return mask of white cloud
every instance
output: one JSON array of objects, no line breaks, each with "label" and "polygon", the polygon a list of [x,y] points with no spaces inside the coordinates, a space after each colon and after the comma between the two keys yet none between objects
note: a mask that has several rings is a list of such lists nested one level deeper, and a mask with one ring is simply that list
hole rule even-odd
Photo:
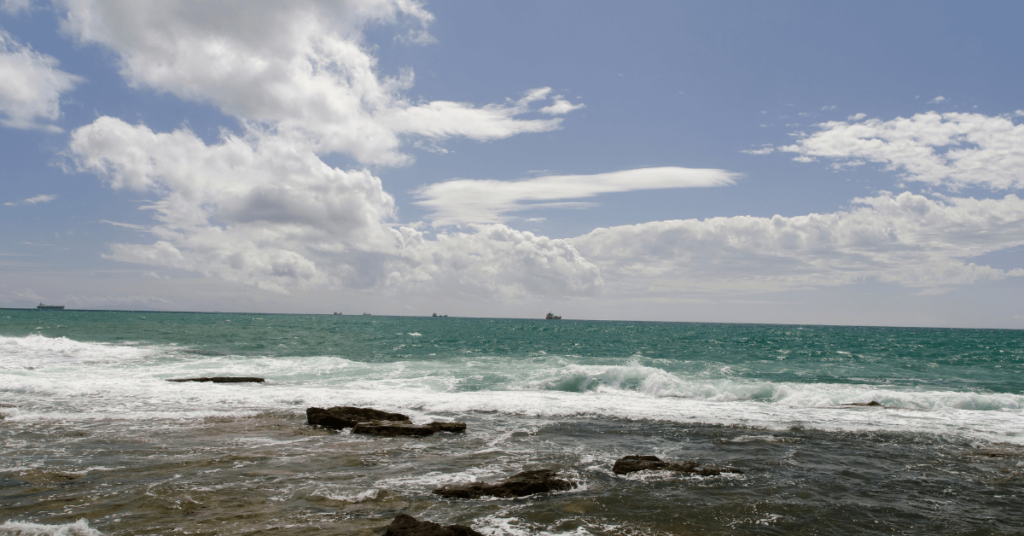
[{"label": "white cloud", "polygon": [[829,111],[834,110],[836,109],[836,105],[826,105],[821,108],[821,111]]},{"label": "white cloud", "polygon": [[3,0],[0,4],[0,9],[11,14],[16,14],[21,11],[28,11],[31,7],[32,0]]},{"label": "white cloud", "polygon": [[553,104],[542,108],[538,111],[550,115],[563,115],[572,111],[583,108],[586,106],[582,103],[574,105],[563,97],[562,95],[555,95]]},{"label": "white cloud", "polygon": [[866,118],[866,114],[862,113],[858,113],[847,117],[848,122],[849,121],[859,121],[865,118]]},{"label": "white cloud", "polygon": [[764,146],[758,149],[753,149],[743,150],[739,152],[752,155],[764,155],[773,153],[775,150],[775,148],[771,146]]},{"label": "white cloud", "polygon": [[43,194],[39,195],[25,199],[19,202],[6,202],[5,205],[8,206],[14,206],[22,204],[27,204],[34,205],[40,203],[46,203],[51,201],[59,197],[55,195]]},{"label": "white cloud", "polygon": [[[219,3],[196,0],[60,0],[68,12],[62,27],[81,42],[102,44],[120,55],[122,75],[134,86],[169,92],[181,98],[212,103],[230,115],[271,126],[281,135],[307,139],[317,153],[343,152],[365,164],[407,164],[411,158],[400,150],[405,136],[437,142],[457,135],[477,140],[499,139],[521,133],[558,129],[561,119],[521,119],[517,116],[533,111],[527,99],[483,106],[447,101],[413,102],[401,94],[412,86],[415,77],[410,69],[391,77],[379,77],[371,47],[363,43],[362,28],[368,24],[404,24],[413,28],[404,40],[422,43],[431,40],[425,30],[434,17],[415,0],[361,0],[357,1],[297,0],[291,2]],[[542,88],[536,100],[544,100],[549,89]]]},{"label": "white cloud", "polygon": [[471,233],[439,234],[434,241],[410,226],[393,229],[386,224],[395,215],[394,199],[383,190],[379,179],[365,170],[345,171],[325,165],[302,141],[274,134],[253,132],[245,138],[225,133],[217,144],[207,145],[187,129],[161,134],[108,116],[73,132],[70,151],[80,169],[101,175],[114,189],[130,189],[155,193],[160,199],[142,208],[153,212],[157,223],[147,230],[157,238],[152,244],[113,244],[109,259],[187,270],[280,293],[325,285],[466,296],[481,295],[511,299],[531,294],[560,295],[591,294],[601,289],[600,272],[564,240],[553,240],[499,226],[481,227]]},{"label": "white cloud", "polygon": [[946,98],[942,96],[938,96],[928,102],[931,103],[939,103],[943,102],[947,99]]},{"label": "white cloud", "polygon": [[[46,121],[55,121],[60,115],[60,95],[72,89],[77,83],[82,82],[81,78],[58,69],[59,62],[56,58],[34,51],[31,47],[17,43],[8,33],[0,29],[0,124],[7,127],[25,129],[38,128],[58,133],[62,130],[54,125],[45,124]],[[5,2],[4,9],[9,6]]]},{"label": "white cloud", "polygon": [[606,284],[617,292],[660,295],[671,292],[759,292],[847,284],[869,279],[928,289],[1024,275],[1024,268],[1007,271],[976,265],[964,259],[1024,244],[1024,201],[1011,194],[1002,199],[957,198],[942,202],[906,192],[898,195],[885,192],[875,197],[855,199],[856,207],[846,211],[802,216],[762,218],[748,216],[666,221],[598,229],[571,241],[585,258],[599,266]]},{"label": "white cloud", "polygon": [[808,136],[801,133],[802,138],[792,145],[781,147],[782,151],[799,153],[794,160],[805,162],[818,158],[883,163],[889,169],[901,171],[905,179],[933,185],[944,185],[955,190],[969,185],[996,189],[1024,188],[1024,125],[1015,125],[1008,117],[996,116],[992,117],[974,113],[945,113],[928,112],[907,118],[898,118],[888,121],[873,119],[858,123],[835,121],[821,124],[819,131]]},{"label": "white cloud", "polygon": [[503,222],[509,218],[508,213],[539,207],[579,207],[578,203],[552,203],[561,200],[588,198],[607,193],[673,188],[709,187],[732,185],[737,175],[719,169],[697,169],[674,167],[657,167],[588,175],[546,176],[517,181],[482,180],[460,179],[426,185],[416,190],[417,204],[432,209],[430,217],[434,226],[468,223],[490,223]]}]

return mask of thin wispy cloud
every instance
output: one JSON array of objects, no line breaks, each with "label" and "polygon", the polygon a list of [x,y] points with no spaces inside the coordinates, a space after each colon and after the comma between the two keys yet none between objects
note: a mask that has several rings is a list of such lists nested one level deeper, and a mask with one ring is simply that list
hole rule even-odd
[{"label": "thin wispy cloud", "polygon": [[428,217],[434,226],[465,224],[498,223],[507,221],[512,213],[534,208],[582,208],[579,203],[566,200],[591,198],[601,194],[646,190],[727,186],[734,184],[738,174],[718,169],[700,169],[676,167],[655,167],[587,175],[557,175],[514,181],[459,179],[427,185],[416,190],[415,195],[420,199],[415,203],[432,211]]},{"label": "thin wispy cloud", "polygon": [[6,202],[4,206],[31,205],[35,205],[41,203],[46,203],[52,201],[58,197],[57,195],[42,194],[16,202]]}]

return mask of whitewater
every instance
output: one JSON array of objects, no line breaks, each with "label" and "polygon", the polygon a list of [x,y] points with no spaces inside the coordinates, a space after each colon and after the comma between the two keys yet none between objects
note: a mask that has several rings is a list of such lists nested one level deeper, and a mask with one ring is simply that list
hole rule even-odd
[{"label": "whitewater", "polygon": [[[1008,507],[1024,488],[1024,332],[987,330],[297,315],[73,311],[49,312],[0,309],[0,523],[0,534],[30,534],[295,533],[379,534],[397,513],[471,526],[486,534],[665,534],[735,532],[878,533],[976,530],[1012,533],[1024,518]],[[303,422],[306,407],[366,406],[406,414],[415,422],[465,420],[470,432],[460,437],[372,438],[314,428]],[[463,502],[435,499],[430,490],[443,484],[502,478],[534,467],[556,469],[576,483],[575,489],[539,498]],[[693,477],[654,473],[623,478],[610,473],[611,461],[626,454],[654,454],[666,459],[727,463],[743,469],[743,476]],[[263,384],[172,383],[169,379],[201,376],[259,376]]]}]

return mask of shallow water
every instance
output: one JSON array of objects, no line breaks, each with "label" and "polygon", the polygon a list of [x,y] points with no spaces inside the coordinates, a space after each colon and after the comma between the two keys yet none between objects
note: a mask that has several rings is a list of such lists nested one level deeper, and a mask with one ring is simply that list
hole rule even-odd
[{"label": "shallow water", "polygon": [[[1024,520],[1019,504],[1024,492],[1023,333],[1008,331],[604,322],[210,314],[0,311],[0,534],[306,534],[380,534],[398,512],[440,522],[467,524],[486,534],[763,534],[1020,533]],[[306,406],[365,405],[409,414],[414,422],[464,420],[469,433],[415,438],[373,438],[306,426]],[[574,490],[511,500],[443,500],[430,491],[445,484],[497,479],[537,468],[554,468],[577,485]],[[707,477],[654,473],[614,476],[613,460],[628,454],[656,454],[664,459],[732,465],[745,473]],[[167,383],[168,378],[213,375],[262,375],[267,384]],[[887,408],[845,406],[875,400]]]}]

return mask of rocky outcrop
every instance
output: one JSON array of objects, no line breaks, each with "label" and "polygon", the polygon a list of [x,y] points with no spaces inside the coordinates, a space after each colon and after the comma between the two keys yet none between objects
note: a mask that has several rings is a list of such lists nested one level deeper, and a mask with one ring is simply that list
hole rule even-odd
[{"label": "rocky outcrop", "polygon": [[308,408],[306,412],[308,423],[334,429],[352,428],[353,433],[388,437],[405,436],[423,437],[438,432],[460,433],[466,431],[466,424],[462,422],[435,422],[424,425],[414,425],[406,415],[367,408],[340,406],[326,409],[314,407]]},{"label": "rocky outcrop", "polygon": [[426,426],[431,428],[436,432],[463,433],[466,431],[466,422],[433,422],[426,425]]},{"label": "rocky outcrop", "polygon": [[619,459],[614,464],[612,469],[615,474],[624,475],[639,471],[649,470],[656,471],[671,471],[708,476],[718,475],[722,473],[729,473],[742,474],[742,471],[729,467],[720,467],[713,465],[702,465],[697,462],[686,462],[682,463],[666,462],[655,456],[646,456],[630,455]]},{"label": "rocky outcrop", "polygon": [[354,427],[357,423],[377,421],[391,421],[409,423],[409,417],[403,414],[391,413],[370,408],[364,408],[344,406],[335,406],[327,409],[315,407],[311,407],[306,410],[307,420],[310,425],[318,425],[329,428],[340,429]]},{"label": "rocky outcrop", "polygon": [[389,526],[383,536],[483,536],[482,534],[464,525],[453,525],[443,526],[437,523],[426,521],[419,521],[412,517],[404,514],[398,514]]},{"label": "rocky outcrop", "polygon": [[266,379],[258,377],[200,377],[196,378],[168,379],[169,382],[201,382],[224,383],[264,383]]},{"label": "rocky outcrop", "polygon": [[434,490],[433,493],[446,498],[473,499],[488,496],[503,498],[512,498],[553,491],[565,491],[575,487],[571,482],[555,477],[557,471],[547,470],[533,470],[519,473],[503,481],[493,484],[479,483],[457,486],[448,486]]}]

